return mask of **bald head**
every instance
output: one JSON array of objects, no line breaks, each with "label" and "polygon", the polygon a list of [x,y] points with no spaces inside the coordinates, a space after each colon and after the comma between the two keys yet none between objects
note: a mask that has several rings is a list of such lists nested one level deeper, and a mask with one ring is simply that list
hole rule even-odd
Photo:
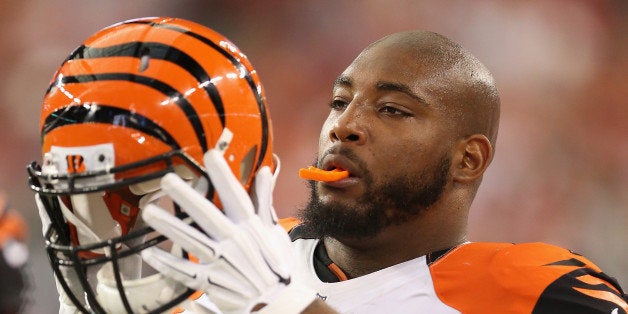
[{"label": "bald head", "polygon": [[434,105],[442,105],[449,113],[461,137],[465,137],[475,134],[483,134],[489,139],[494,150],[498,130],[500,99],[493,77],[486,67],[473,55],[458,44],[443,36],[436,33],[425,31],[410,31],[392,34],[381,39],[368,46],[358,57],[356,61],[373,49],[383,49],[390,52],[391,57],[403,58],[404,62],[416,65],[407,68],[414,73],[405,73],[415,76],[420,83],[423,90],[430,94],[430,99],[435,102]]}]

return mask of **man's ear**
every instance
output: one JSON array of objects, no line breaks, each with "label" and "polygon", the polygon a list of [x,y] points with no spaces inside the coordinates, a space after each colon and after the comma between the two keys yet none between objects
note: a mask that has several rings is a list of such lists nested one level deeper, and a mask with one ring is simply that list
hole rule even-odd
[{"label": "man's ear", "polygon": [[493,149],[490,142],[486,136],[479,134],[475,134],[459,141],[452,161],[455,163],[452,176],[455,182],[470,182],[481,178],[492,159],[493,153]]}]

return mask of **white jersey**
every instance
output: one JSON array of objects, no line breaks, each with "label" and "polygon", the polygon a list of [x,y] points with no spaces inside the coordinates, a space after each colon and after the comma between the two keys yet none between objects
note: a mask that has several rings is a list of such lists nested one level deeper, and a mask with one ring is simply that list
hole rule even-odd
[{"label": "white jersey", "polygon": [[373,273],[349,280],[339,282],[327,283],[320,280],[315,272],[314,263],[314,252],[319,240],[313,239],[298,239],[293,242],[297,261],[295,279],[304,283],[318,292],[319,297],[336,310],[342,313],[416,313],[418,308],[425,313],[461,313],[440,301],[436,294],[425,256],[392,266]]},{"label": "white jersey", "polygon": [[[336,271],[319,240],[300,236],[298,232],[291,232],[295,261],[294,279],[317,291],[319,298],[340,313],[473,313],[569,313],[580,314],[603,313],[628,313],[628,297],[616,281],[604,273],[588,259],[562,248],[542,243],[524,243],[520,244],[479,242],[465,244],[449,249],[431,253],[360,277],[347,280],[341,270]],[[188,311],[176,313],[221,313],[205,294],[195,300],[181,305]],[[65,308],[62,301],[61,313],[76,313],[76,308],[69,306]]]}]

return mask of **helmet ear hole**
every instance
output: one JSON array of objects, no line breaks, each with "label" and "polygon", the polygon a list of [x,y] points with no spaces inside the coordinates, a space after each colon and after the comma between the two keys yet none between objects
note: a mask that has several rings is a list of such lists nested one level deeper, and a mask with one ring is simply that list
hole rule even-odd
[{"label": "helmet ear hole", "polygon": [[257,146],[253,146],[247,153],[243,158],[240,165],[240,174],[241,182],[244,186],[247,183],[252,174],[252,170],[255,157],[257,150]]}]

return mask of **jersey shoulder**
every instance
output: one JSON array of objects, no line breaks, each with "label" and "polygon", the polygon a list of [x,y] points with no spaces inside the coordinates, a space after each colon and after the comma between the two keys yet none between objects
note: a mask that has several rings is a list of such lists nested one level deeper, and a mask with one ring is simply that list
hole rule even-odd
[{"label": "jersey shoulder", "polygon": [[301,224],[301,222],[298,218],[292,217],[288,217],[286,218],[282,218],[278,220],[278,224],[287,232],[290,233],[293,229]]},{"label": "jersey shoulder", "polygon": [[466,244],[454,249],[431,264],[430,268],[436,293],[443,302],[465,313],[484,313],[489,309],[493,312],[540,313],[628,313],[626,296],[616,281],[602,272],[599,267],[583,256],[560,247],[543,243],[524,243],[520,244],[479,242]]}]

